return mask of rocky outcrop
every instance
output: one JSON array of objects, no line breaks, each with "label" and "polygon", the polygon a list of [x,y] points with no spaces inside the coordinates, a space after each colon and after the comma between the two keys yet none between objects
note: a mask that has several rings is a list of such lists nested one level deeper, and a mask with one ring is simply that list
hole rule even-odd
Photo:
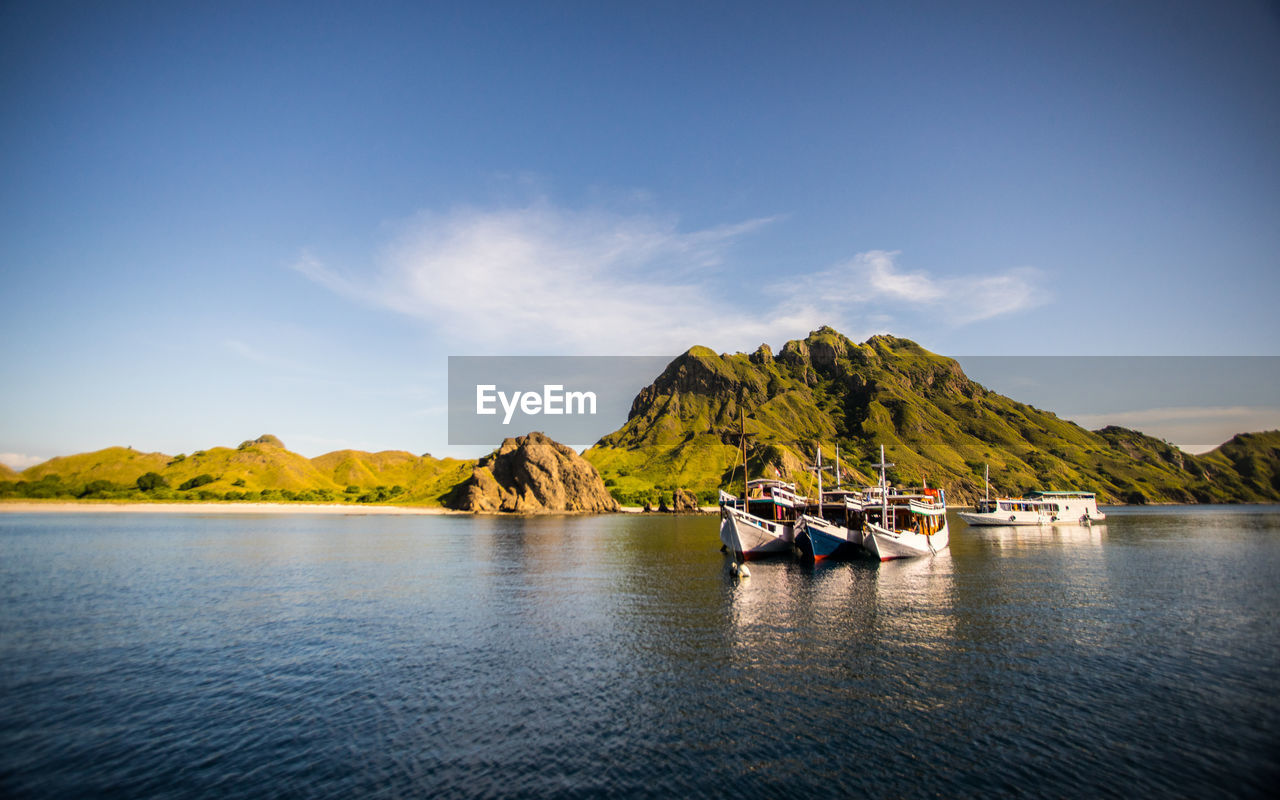
[{"label": "rocky outcrop", "polygon": [[551,512],[595,512],[620,511],[620,505],[609,493],[596,469],[570,448],[554,441],[539,431],[505,440],[499,449],[479,461],[472,471],[471,477],[456,487],[446,500],[446,506],[463,511],[528,513]]},{"label": "rocky outcrop", "polygon": [[688,513],[699,512],[700,508],[697,496],[694,493],[682,488],[676,488],[673,493],[673,501],[672,510],[677,513]]},{"label": "rocky outcrop", "polygon": [[264,434],[256,439],[243,441],[237,448],[243,450],[256,445],[264,445],[286,449],[283,442],[276,436],[269,434]]}]

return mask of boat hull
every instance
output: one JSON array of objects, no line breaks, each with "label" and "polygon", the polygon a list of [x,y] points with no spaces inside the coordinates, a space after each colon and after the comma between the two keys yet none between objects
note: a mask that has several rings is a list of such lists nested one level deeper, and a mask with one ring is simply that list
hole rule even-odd
[{"label": "boat hull", "polygon": [[881,561],[929,555],[933,554],[947,547],[949,543],[949,525],[944,521],[938,532],[928,535],[907,531],[894,531],[870,522],[866,523],[864,534],[863,547],[872,555]]},{"label": "boat hull", "polygon": [[725,506],[722,510],[720,537],[723,545],[730,551],[744,560],[765,555],[787,553],[792,549],[794,540],[794,530],[790,523],[765,520],[746,513],[736,508]]},{"label": "boat hull", "polygon": [[989,513],[967,512],[957,512],[958,517],[971,526],[979,527],[988,526],[1003,526],[1076,525],[1105,521],[1105,515],[1100,512],[1091,515],[1073,516],[1051,516],[1043,514],[1024,512],[997,512]]},{"label": "boat hull", "polygon": [[1015,512],[994,512],[990,513],[968,512],[957,512],[958,517],[971,526],[1033,526],[1049,524],[1048,518],[1043,515],[1032,512]]},{"label": "boat hull", "polygon": [[850,555],[861,543],[861,531],[852,531],[840,525],[808,515],[802,515],[796,527],[796,544],[804,553],[816,561],[826,558]]}]

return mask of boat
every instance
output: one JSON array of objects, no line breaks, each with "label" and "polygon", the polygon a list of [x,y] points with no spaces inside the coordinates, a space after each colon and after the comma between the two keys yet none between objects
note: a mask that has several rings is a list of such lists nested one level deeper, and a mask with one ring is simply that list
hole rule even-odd
[{"label": "boat", "polygon": [[880,463],[876,465],[880,471],[880,484],[863,493],[863,548],[881,561],[935,554],[949,545],[949,531],[947,522],[945,493],[942,489],[925,487],[898,491],[889,486],[886,479],[886,469],[892,465],[885,461],[884,448],[881,444]]},{"label": "boat", "polygon": [[794,484],[775,479],[761,478],[748,481],[746,471],[746,446],[745,419],[742,419],[741,450],[744,474],[743,495],[739,498],[721,490],[718,494],[721,518],[720,537],[724,549],[742,561],[770,554],[788,553],[794,549],[794,529],[796,516],[807,504],[807,499],[798,494]]},{"label": "boat", "polygon": [[720,539],[726,550],[743,560],[770,554],[790,552],[794,545],[795,519],[799,509],[807,505],[807,499],[797,494],[795,485],[772,479],[756,479],[747,482],[745,494],[741,499],[721,490],[719,497],[721,518]]},{"label": "boat", "polygon": [[838,445],[836,455],[837,487],[834,491],[824,491],[822,480],[822,448],[818,447],[816,465],[813,469],[818,475],[818,502],[806,506],[797,516],[795,528],[795,542],[802,555],[816,562],[825,558],[851,556],[858,551],[862,543],[862,503],[858,492],[840,489]]},{"label": "boat", "polygon": [[1107,516],[1097,508],[1096,494],[1092,492],[1066,491],[1034,491],[1026,495],[1025,499],[1040,502],[1045,513],[1049,515],[1048,524],[1079,524],[1088,525],[1092,522],[1104,521]]},{"label": "boat", "polygon": [[1072,491],[1032,491],[1019,498],[1005,497],[989,499],[989,480],[985,480],[986,488],[983,499],[978,501],[973,512],[958,512],[958,516],[970,526],[1024,526],[1061,524],[1088,525],[1093,522],[1105,520],[1105,515],[1098,510],[1095,493]]}]

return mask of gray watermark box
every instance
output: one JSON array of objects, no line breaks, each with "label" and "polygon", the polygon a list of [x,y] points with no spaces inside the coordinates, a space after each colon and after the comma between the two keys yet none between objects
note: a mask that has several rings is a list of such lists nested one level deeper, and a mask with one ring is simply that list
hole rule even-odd
[{"label": "gray watermark box", "polygon": [[496,445],[504,439],[537,430],[562,443],[580,447],[589,445],[620,427],[627,419],[634,397],[661,374],[674,357],[659,356],[450,356],[448,360],[448,440],[450,445]]}]

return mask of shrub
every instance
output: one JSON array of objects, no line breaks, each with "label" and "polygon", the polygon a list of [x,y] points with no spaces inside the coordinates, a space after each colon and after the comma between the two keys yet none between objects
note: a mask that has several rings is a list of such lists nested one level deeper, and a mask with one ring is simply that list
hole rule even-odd
[{"label": "shrub", "polygon": [[214,482],[215,478],[208,474],[201,474],[186,481],[179,485],[178,489],[182,491],[187,491]]},{"label": "shrub", "polygon": [[169,484],[165,478],[157,473],[153,472],[148,472],[141,476],[136,481],[136,485],[139,490],[146,492],[151,492],[157,489],[165,488],[169,488]]},{"label": "shrub", "polygon": [[77,496],[82,498],[96,495],[100,497],[107,493],[117,491],[121,488],[110,481],[104,480],[94,480],[87,484]]},{"label": "shrub", "polygon": [[237,487],[245,487],[247,482],[242,478],[238,478],[230,485]]}]

